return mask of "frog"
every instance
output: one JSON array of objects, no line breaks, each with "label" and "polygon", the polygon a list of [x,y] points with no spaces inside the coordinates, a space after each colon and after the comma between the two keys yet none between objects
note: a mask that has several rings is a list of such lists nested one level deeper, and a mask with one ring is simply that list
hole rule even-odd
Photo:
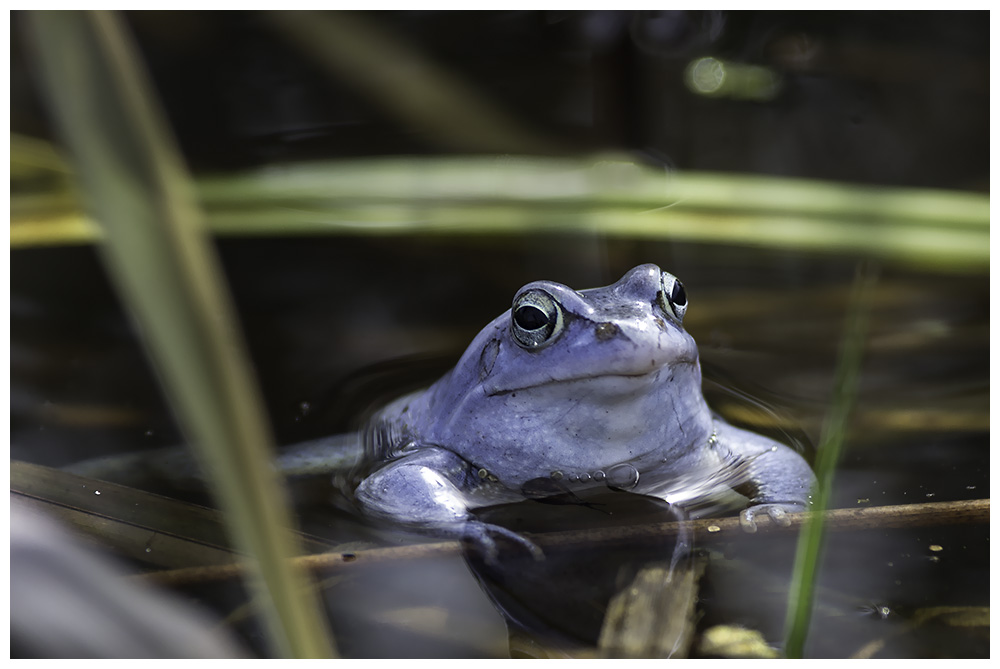
[{"label": "frog", "polygon": [[[364,517],[427,533],[466,539],[492,559],[497,550],[496,538],[506,537],[540,557],[538,546],[521,535],[479,519],[476,511],[498,505],[557,496],[581,499],[589,492],[607,489],[652,497],[689,512],[689,517],[738,509],[742,528],[753,533],[761,516],[787,526],[788,514],[809,509],[815,477],[808,463],[794,448],[731,424],[709,407],[703,395],[698,345],[682,324],[689,304],[683,283],[653,263],[632,268],[612,285],[581,290],[548,280],[530,282],[516,291],[510,308],[484,327],[473,339],[454,367],[429,387],[395,399],[376,412],[359,432],[322,438],[280,450],[273,465],[288,476],[327,474]],[[200,477],[200,469],[186,450],[168,448],[159,453],[97,459],[68,468],[76,473],[123,482],[123,471],[142,467],[164,473],[177,482]]]},{"label": "frog", "polygon": [[741,500],[740,525],[753,533],[762,515],[783,526],[790,523],[788,514],[808,509],[815,477],[804,457],[792,447],[730,424],[709,407],[703,395],[698,345],[682,324],[689,302],[682,282],[653,263],[629,269],[615,284],[578,291],[555,281],[532,281],[516,291],[510,308],[480,330],[452,369],[428,388],[394,400],[374,415],[362,435],[363,451],[352,496],[364,515],[421,530],[471,539],[493,553],[498,534],[536,548],[524,538],[478,519],[476,509],[557,493],[574,495],[601,487],[648,496],[692,510],[727,496]]}]

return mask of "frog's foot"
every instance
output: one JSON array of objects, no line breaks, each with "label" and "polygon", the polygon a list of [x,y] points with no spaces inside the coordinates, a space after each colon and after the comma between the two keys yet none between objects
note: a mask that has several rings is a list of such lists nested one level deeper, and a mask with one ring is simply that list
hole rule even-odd
[{"label": "frog's foot", "polygon": [[791,520],[787,514],[806,510],[806,506],[802,503],[792,502],[784,503],[768,503],[755,505],[743,510],[740,515],[740,524],[745,532],[752,533],[757,531],[757,518],[763,515],[770,517],[771,521],[783,527],[790,526]]},{"label": "frog's foot", "polygon": [[463,539],[472,544],[482,555],[487,564],[496,565],[499,552],[496,540],[493,535],[507,539],[525,548],[537,562],[544,559],[544,555],[541,549],[533,542],[522,535],[501,526],[477,521],[466,522],[463,531]]}]

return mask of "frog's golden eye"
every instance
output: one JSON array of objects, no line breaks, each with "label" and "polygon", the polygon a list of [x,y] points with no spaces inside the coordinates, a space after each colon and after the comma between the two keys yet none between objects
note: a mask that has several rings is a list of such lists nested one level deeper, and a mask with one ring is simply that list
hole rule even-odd
[{"label": "frog's golden eye", "polygon": [[556,301],[546,292],[539,290],[529,290],[516,298],[511,310],[511,331],[515,340],[521,347],[529,350],[536,349],[548,343],[557,337],[563,328],[562,310]]},{"label": "frog's golden eye", "polygon": [[682,322],[687,306],[687,299],[685,290],[682,283],[674,276],[666,272],[661,272],[661,287],[658,296],[661,308],[669,315],[674,317],[678,322]]}]

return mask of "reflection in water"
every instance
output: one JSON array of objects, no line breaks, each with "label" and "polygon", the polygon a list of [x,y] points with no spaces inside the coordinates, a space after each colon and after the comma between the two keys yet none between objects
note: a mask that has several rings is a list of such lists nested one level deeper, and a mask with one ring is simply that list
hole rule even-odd
[{"label": "reflection in water", "polygon": [[[660,523],[684,520],[682,512],[676,507],[649,497],[607,489],[588,493],[566,493],[480,510],[479,519],[519,532],[532,533],[555,529],[575,531],[570,535],[560,532],[561,542],[538,538],[546,557],[537,561],[522,547],[501,541],[497,560],[485,561],[479,551],[468,545],[465,555],[468,565],[506,621],[511,638],[511,653],[517,655],[549,657],[561,654],[579,656],[600,646],[603,653],[619,653],[613,621],[616,597],[628,597],[640,573],[651,570],[665,576],[665,582],[682,581],[674,576],[690,568],[693,550],[688,532],[650,537],[612,537],[601,530],[641,523]],[[693,600],[674,609],[682,630],[690,630],[687,619]],[[687,643],[690,633],[671,640],[657,635],[656,642],[670,650]],[[672,621],[657,620],[657,631]],[[659,612],[652,610],[645,612],[652,621]]]}]

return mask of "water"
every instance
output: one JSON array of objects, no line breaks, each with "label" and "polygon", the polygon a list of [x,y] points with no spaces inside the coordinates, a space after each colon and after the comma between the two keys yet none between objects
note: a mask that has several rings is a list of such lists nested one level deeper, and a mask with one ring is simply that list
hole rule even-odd
[{"label": "water", "polygon": [[[700,344],[709,402],[732,420],[810,449],[819,441],[855,259],[717,246],[538,235],[530,238],[309,239],[225,240],[219,246],[279,443],[289,444],[352,429],[387,398],[430,382],[449,367],[478,329],[507,307],[518,286],[545,277],[579,288],[605,285],[636,264],[653,261],[683,280],[691,303],[684,324]],[[882,265],[853,427],[835,482],[832,507],[843,508],[988,498],[988,283],[984,275],[944,275]],[[98,455],[171,445],[181,441],[132,330],[108,286],[92,248],[19,249],[11,253],[11,457],[56,466]],[[988,604],[988,528],[982,525],[840,532],[827,536],[809,657],[980,657],[988,654],[988,626],[955,623]],[[503,656],[508,650],[507,628],[481,583],[497,583],[498,575],[474,577],[459,555],[338,571],[324,580],[330,618],[345,656]],[[698,634],[719,625],[743,625],[760,630],[771,644],[781,640],[787,580],[795,545],[792,537],[743,537],[703,547],[707,566],[700,582]],[[356,548],[420,540],[389,530],[374,532],[326,503],[327,483],[308,480],[297,492],[305,531]],[[238,586],[217,584],[186,587],[224,617],[246,602]],[[255,622],[234,622],[251,648],[264,652]],[[568,582],[565,609],[579,605],[582,586]],[[546,613],[542,627],[559,625]],[[547,601],[561,603],[555,587]],[[529,578],[526,566],[510,572]]]}]

